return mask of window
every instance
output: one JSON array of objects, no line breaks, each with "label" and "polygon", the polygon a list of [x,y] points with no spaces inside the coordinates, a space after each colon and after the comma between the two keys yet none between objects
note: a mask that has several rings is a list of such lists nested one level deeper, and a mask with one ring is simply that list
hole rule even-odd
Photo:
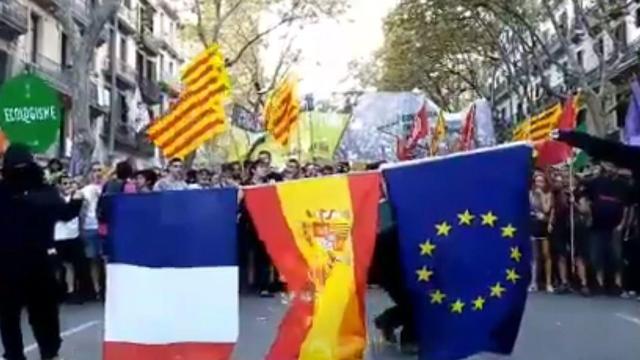
[{"label": "window", "polygon": [[636,27],[640,27],[640,8],[637,8],[635,12],[635,23]]},{"label": "window", "polygon": [[173,76],[174,74],[174,65],[173,61],[169,61],[169,72],[170,76]]},{"label": "window", "polygon": [[39,52],[39,39],[40,35],[41,17],[34,13],[31,13],[31,61],[36,64]]},{"label": "window", "polygon": [[558,21],[560,35],[566,37],[568,36],[568,16],[566,12],[563,12],[559,17],[557,21]]},{"label": "window", "polygon": [[627,29],[626,22],[623,21],[623,22],[618,25],[615,30],[615,36],[616,40],[621,47],[626,47],[627,45]]},{"label": "window", "polygon": [[132,9],[132,0],[124,0],[123,3],[124,6],[128,9]]},{"label": "window", "polygon": [[595,50],[598,56],[603,56],[605,55],[604,51],[605,51],[604,45],[604,41],[603,37],[599,37],[596,41],[595,47],[594,51]]},{"label": "window", "polygon": [[119,58],[121,61],[126,62],[128,57],[127,56],[127,40],[125,36],[121,35],[120,38]]},{"label": "window", "polygon": [[580,50],[576,52],[576,56],[578,64],[580,67],[584,68],[584,50]]}]

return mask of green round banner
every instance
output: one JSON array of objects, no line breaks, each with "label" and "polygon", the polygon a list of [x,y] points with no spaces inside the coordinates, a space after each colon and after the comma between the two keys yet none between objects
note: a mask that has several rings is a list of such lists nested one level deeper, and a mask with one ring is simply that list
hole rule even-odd
[{"label": "green round banner", "polygon": [[11,143],[22,143],[28,145],[36,153],[46,152],[53,143],[57,140],[60,129],[61,119],[61,105],[58,93],[42,79],[32,74],[24,74],[15,77],[6,82],[0,89],[0,127]]}]

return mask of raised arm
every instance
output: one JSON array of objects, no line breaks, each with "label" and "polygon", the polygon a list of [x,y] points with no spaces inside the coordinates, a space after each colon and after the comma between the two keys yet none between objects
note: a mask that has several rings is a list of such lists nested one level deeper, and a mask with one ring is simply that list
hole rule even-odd
[{"label": "raised arm", "polygon": [[591,156],[600,160],[611,162],[620,167],[631,169],[637,169],[640,165],[640,148],[625,145],[617,142],[601,139],[581,132],[571,131],[558,131],[556,140],[564,142],[574,147],[580,148],[586,152]]}]

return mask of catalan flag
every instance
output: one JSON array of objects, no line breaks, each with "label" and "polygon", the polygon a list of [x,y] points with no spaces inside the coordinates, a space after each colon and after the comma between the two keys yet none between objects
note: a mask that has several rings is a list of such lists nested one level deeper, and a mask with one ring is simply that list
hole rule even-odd
[{"label": "catalan flag", "polygon": [[228,93],[230,86],[229,78],[225,66],[224,58],[217,46],[212,46],[194,58],[182,75],[182,80],[185,86],[185,90],[178,101],[166,115],[152,125],[148,131],[149,138],[161,149],[167,158],[179,157],[181,158],[196,150],[202,143],[227,130],[228,126],[224,110],[224,100]]},{"label": "catalan flag", "polygon": [[300,114],[300,103],[298,97],[296,80],[292,77],[287,77],[283,82],[271,95],[266,105],[264,115],[266,123],[266,129],[278,143],[284,146],[288,145],[291,132],[294,126],[297,122]]},{"label": "catalan flag", "polygon": [[[420,360],[459,360],[484,352],[510,354],[514,348],[525,306],[530,278],[530,261],[529,204],[528,200],[531,147],[521,144],[510,145],[393,166],[383,170],[391,203],[396,215],[403,272],[408,294],[413,300],[413,317],[418,331]],[[500,171],[486,171],[497,164],[510,164]]]},{"label": "catalan flag", "polygon": [[366,348],[365,297],[368,270],[373,253],[378,219],[378,203],[380,196],[379,173],[361,173],[298,181],[247,189],[245,193],[246,204],[260,237],[265,243],[267,250],[279,272],[286,281],[291,300],[291,305],[280,326],[275,340],[265,360],[345,360],[362,359]]},{"label": "catalan flag", "polygon": [[431,143],[431,155],[438,155],[440,143],[444,140],[447,130],[446,122],[443,111],[440,111],[434,131],[432,136]]},{"label": "catalan flag", "polygon": [[513,141],[530,141],[534,142],[548,139],[552,130],[556,128],[562,116],[563,111],[561,103],[559,103],[550,108],[524,121],[515,128],[513,136]]}]

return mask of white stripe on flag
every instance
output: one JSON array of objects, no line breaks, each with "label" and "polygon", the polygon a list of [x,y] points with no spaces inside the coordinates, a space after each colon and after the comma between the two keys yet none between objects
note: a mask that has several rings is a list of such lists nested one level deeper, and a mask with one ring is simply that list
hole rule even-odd
[{"label": "white stripe on flag", "polygon": [[107,294],[105,310],[105,341],[134,343],[150,345],[189,342],[216,343],[236,343],[239,330],[238,267],[229,267],[163,268],[150,268],[121,264],[109,264],[107,268]]}]

